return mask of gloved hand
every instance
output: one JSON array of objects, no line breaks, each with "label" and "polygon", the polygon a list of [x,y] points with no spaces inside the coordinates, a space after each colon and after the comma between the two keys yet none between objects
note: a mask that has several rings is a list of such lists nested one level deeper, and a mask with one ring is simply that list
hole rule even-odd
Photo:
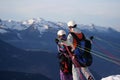
[{"label": "gloved hand", "polygon": [[57,45],[59,41],[59,40],[56,38],[55,41]]}]

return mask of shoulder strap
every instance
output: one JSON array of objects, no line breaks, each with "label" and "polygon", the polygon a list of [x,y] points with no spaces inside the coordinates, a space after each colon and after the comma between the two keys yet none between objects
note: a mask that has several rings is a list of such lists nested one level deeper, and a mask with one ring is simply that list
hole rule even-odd
[{"label": "shoulder strap", "polygon": [[78,45],[81,40],[77,37],[77,35],[75,33],[71,32],[69,33],[74,37],[72,38],[76,39],[77,43]]},{"label": "shoulder strap", "polygon": [[71,32],[69,33],[73,36],[74,40],[75,38],[78,44],[81,40],[85,40],[85,37],[83,33],[82,34],[83,38],[80,40],[75,33]]}]

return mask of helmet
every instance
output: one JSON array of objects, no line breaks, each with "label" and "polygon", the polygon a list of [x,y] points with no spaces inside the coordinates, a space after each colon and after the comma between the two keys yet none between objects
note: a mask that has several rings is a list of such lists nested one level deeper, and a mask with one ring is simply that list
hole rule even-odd
[{"label": "helmet", "polygon": [[58,36],[66,35],[66,32],[63,30],[59,30],[57,33]]},{"label": "helmet", "polygon": [[59,39],[63,41],[66,41],[67,39],[66,32],[63,30],[59,30],[57,33]]},{"label": "helmet", "polygon": [[68,27],[72,27],[76,25],[77,24],[73,21],[70,21],[67,23]]}]

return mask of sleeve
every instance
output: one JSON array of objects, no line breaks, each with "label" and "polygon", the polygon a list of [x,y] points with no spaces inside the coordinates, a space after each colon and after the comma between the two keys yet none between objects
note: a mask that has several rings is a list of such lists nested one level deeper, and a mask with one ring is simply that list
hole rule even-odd
[{"label": "sleeve", "polygon": [[73,38],[71,34],[69,34],[67,38],[67,42],[68,46],[72,45],[73,43]]}]

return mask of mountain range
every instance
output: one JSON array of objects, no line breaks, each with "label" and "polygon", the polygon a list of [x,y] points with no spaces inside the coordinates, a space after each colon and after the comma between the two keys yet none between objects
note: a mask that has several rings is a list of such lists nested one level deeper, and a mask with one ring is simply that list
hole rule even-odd
[{"label": "mountain range", "polygon": [[[0,39],[1,39],[17,47],[28,50],[43,50],[47,51],[46,50],[54,52],[55,50],[53,49],[57,46],[56,45],[52,43],[54,43],[54,39],[56,36],[56,34],[59,29],[64,29],[67,33],[68,31],[67,24],[62,22],[55,22],[47,21],[41,18],[35,18],[28,20],[19,22],[10,20],[0,20]],[[118,41],[117,35],[118,37],[120,32],[118,32],[115,30],[111,28],[99,27],[100,26],[90,25],[92,26],[80,24],[80,26],[78,23],[78,26],[81,30],[82,31],[88,36],[94,35],[95,36],[105,37],[107,36],[111,38],[110,34],[111,35],[115,35],[113,37],[117,38]],[[52,47],[47,47],[45,46],[49,45]],[[112,34],[113,33],[115,34]],[[105,35],[102,35],[103,34]]]},{"label": "mountain range", "polygon": [[[68,30],[67,24],[63,22],[57,22],[47,21],[41,18],[34,18],[29,20],[23,21],[4,20],[0,19],[0,66],[1,64],[0,69],[2,71],[12,71],[30,73],[39,73],[52,80],[59,80],[59,67],[57,57],[56,58],[57,53],[57,49],[56,45],[54,41],[55,40],[57,31],[61,29],[65,30],[67,33],[68,34],[69,33]],[[108,28],[94,25],[95,24],[89,25],[78,24],[78,28],[85,34],[88,39],[90,36],[94,36],[94,40],[93,41],[94,43],[92,47],[92,50],[97,51],[103,53],[100,49],[104,50],[103,49],[107,51],[113,55],[113,56],[117,56],[117,58],[120,58],[120,50],[119,52],[120,45],[119,47],[120,41],[120,36],[119,38],[120,32],[112,28]],[[109,61],[107,61],[97,56],[93,55],[93,60],[94,60],[92,65],[90,68],[98,80],[101,78],[99,77],[103,77],[116,74],[120,74],[120,69],[119,65],[117,65]],[[96,47],[96,45],[99,45],[99,47]],[[97,72],[97,76],[96,74]]]}]

